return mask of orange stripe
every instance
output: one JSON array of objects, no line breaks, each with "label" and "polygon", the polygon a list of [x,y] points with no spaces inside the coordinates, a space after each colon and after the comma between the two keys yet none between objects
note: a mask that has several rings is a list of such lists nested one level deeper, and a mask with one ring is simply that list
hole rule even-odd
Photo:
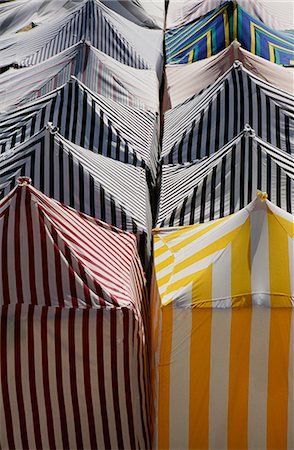
[{"label": "orange stripe", "polygon": [[291,318],[292,312],[292,308],[271,308],[270,334],[269,353],[268,378],[268,393],[267,416],[267,449],[287,449],[288,419],[288,378]]},{"label": "orange stripe", "polygon": [[[228,449],[244,449],[248,447],[248,400],[249,378],[249,365],[250,343],[251,319],[252,314],[251,305],[251,281],[250,258],[250,219],[247,219],[238,235],[232,242],[231,284],[233,308],[232,309],[231,334],[230,365],[229,382],[228,421]],[[233,306],[244,305],[241,309]]]},{"label": "orange stripe", "polygon": [[[189,419],[189,449],[204,449],[208,448],[209,429],[209,395],[210,373],[210,358],[212,308],[201,309],[194,307],[192,313],[192,326],[190,356],[190,396]],[[211,298],[212,292],[212,265],[207,268],[197,273],[194,280],[193,287],[193,299],[195,294],[199,298]],[[201,286],[203,292],[198,292]],[[201,278],[201,285],[197,282]]]},{"label": "orange stripe", "polygon": [[158,448],[161,450],[169,449],[169,428],[170,394],[170,360],[172,344],[172,323],[173,317],[172,306],[170,305],[162,308],[162,321],[161,344],[159,371],[159,387],[158,410]]},{"label": "orange stripe", "polygon": [[[269,355],[268,378],[267,432],[267,445],[269,449],[287,449],[288,411],[288,375],[289,359],[291,316],[292,312],[292,308],[279,308],[279,306],[287,306],[291,293],[288,248],[288,236],[285,229],[274,214],[268,213],[269,247],[269,258],[271,301],[271,315],[270,332]],[[284,297],[278,294],[283,293]]]}]

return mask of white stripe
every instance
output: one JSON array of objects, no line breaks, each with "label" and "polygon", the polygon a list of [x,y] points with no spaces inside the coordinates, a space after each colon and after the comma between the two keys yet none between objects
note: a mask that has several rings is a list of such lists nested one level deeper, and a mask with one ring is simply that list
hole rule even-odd
[{"label": "white stripe", "polygon": [[[190,403],[189,399],[190,393],[190,339],[192,328],[192,308],[181,309],[173,308],[172,333],[172,346],[170,360],[170,414],[170,449],[181,449],[189,448],[189,407]],[[192,299],[192,284],[189,288],[190,304]]]},{"label": "white stripe", "polygon": [[212,308],[211,343],[210,374],[209,409],[209,449],[223,449],[227,448],[227,430],[228,408],[229,386],[230,345],[231,319],[231,309],[220,309]]},{"label": "white stripe", "polygon": [[259,306],[253,306],[252,311],[250,347],[249,374],[248,409],[248,448],[252,450],[266,448],[267,428],[267,396],[268,374],[269,341],[270,325],[270,317],[271,309]]}]

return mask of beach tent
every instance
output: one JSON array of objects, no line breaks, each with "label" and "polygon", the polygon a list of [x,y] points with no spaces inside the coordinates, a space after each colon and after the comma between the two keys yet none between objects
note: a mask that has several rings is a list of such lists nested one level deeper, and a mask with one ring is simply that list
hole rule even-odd
[{"label": "beach tent", "polygon": [[[291,1],[259,0],[237,0],[238,5],[245,9],[248,13],[255,17],[269,27],[275,30],[290,30],[294,28],[293,8],[293,4]],[[167,11],[167,29],[171,28],[189,23],[203,16],[227,2],[227,0],[185,0],[185,2],[180,2],[176,0],[169,0],[169,3]]]},{"label": "beach tent", "polygon": [[234,2],[230,1],[220,6],[199,19],[188,24],[168,30],[165,34],[165,47],[167,63],[177,64],[190,63],[211,56],[228,47],[233,40],[237,39],[245,49],[255,54],[272,62],[290,66],[294,64],[294,41],[292,33],[280,31],[276,31],[269,27],[259,20],[248,13],[241,6]]},{"label": "beach tent", "polygon": [[11,110],[9,114],[0,115],[0,123],[1,139],[0,147],[2,153],[13,147],[39,131],[50,121],[56,126],[65,138],[85,148],[123,162],[147,168],[149,178],[155,183],[157,163],[159,157],[158,140],[158,122],[157,115],[151,112],[125,106],[100,95],[96,95],[73,76],[71,81],[54,92],[37,99],[15,111]]},{"label": "beach tent", "polygon": [[47,197],[31,186],[27,178],[21,178],[16,188],[0,202],[2,281],[0,291],[1,339],[1,355],[0,438],[1,448],[74,448],[150,448],[148,440],[149,415],[148,411],[145,326],[145,278],[138,256],[135,237],[74,211]]},{"label": "beach tent", "polygon": [[271,202],[290,213],[294,213],[294,157],[276,148],[257,137],[250,126],[221,149],[209,157],[200,161],[178,165],[162,165],[161,186],[157,226],[163,227],[172,226],[190,225],[220,218],[238,211],[251,202],[257,190],[266,191]]},{"label": "beach tent", "polygon": [[[61,17],[67,15],[69,11],[76,9],[77,5],[77,0],[46,0],[46,3],[42,0],[26,1],[28,0],[14,0],[13,5],[9,2],[1,4],[0,15],[0,36],[29,30],[33,26],[38,26],[55,20],[56,16]],[[164,1],[150,1],[126,0],[122,2],[117,0],[103,0],[102,2],[108,7],[112,9],[122,16],[142,26],[149,28],[162,28],[164,17]]]},{"label": "beach tent", "polygon": [[280,66],[257,56],[249,52],[242,48],[240,43],[235,40],[225,49],[218,54],[202,60],[197,61],[192,64],[170,64],[165,67],[166,80],[164,104],[164,109],[172,108],[185,101],[190,97],[198,94],[211,85],[228,70],[233,64],[238,59],[249,72],[270,84],[293,95],[294,77],[294,73],[292,68]]},{"label": "beach tent", "polygon": [[288,153],[293,153],[293,95],[279,89],[265,82],[246,70],[240,62],[235,62],[231,68],[209,88],[201,94],[166,112],[164,116],[164,128],[162,158],[164,164],[173,163],[182,163],[195,160],[212,154],[239,134],[247,123],[253,128],[259,137]]},{"label": "beach tent", "polygon": [[294,218],[268,201],[265,193],[258,192],[258,197],[242,210],[225,218],[199,225],[154,230],[154,271],[152,323],[153,344],[155,349],[154,368],[155,381],[154,386],[156,405],[156,433],[154,447],[159,449],[258,448],[292,449],[294,442],[294,413],[293,406],[294,386],[292,382],[294,375],[294,325],[293,316],[294,298],[294,263],[293,258]]},{"label": "beach tent", "polygon": [[75,44],[83,39],[89,41],[93,46],[117,60],[130,66],[143,69],[152,68],[161,76],[162,58],[162,46],[163,34],[162,30],[148,29],[135,24],[117,14],[98,0],[83,0],[76,4],[75,9],[70,9],[67,14],[55,17],[53,21],[45,22],[41,27],[36,27],[26,33],[19,33],[2,37],[0,41],[1,61],[0,66],[5,67],[15,64],[23,67],[39,63]]},{"label": "beach tent", "polygon": [[136,69],[121,63],[93,47],[88,42],[82,41],[34,66],[18,69],[10,69],[0,75],[0,111],[15,108],[22,104],[46,94],[68,82],[72,74],[85,84],[92,91],[119,102],[138,108],[158,111],[159,107],[158,95],[159,89],[158,79],[155,71]]},{"label": "beach tent", "polygon": [[18,176],[29,176],[34,186],[45,194],[73,208],[124,230],[134,232],[137,237],[142,258],[147,262],[150,251],[150,233],[152,222],[150,203],[145,170],[141,168],[119,162],[107,157],[86,150],[64,139],[53,127],[49,126],[36,134],[26,141],[0,156],[0,197],[4,198],[15,187]]}]

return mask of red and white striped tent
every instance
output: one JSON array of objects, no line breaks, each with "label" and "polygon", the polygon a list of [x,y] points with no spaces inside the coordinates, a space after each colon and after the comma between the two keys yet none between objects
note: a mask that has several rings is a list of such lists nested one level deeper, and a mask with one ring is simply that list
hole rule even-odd
[{"label": "red and white striped tent", "polygon": [[18,186],[0,202],[1,270],[2,283],[0,291],[1,319],[0,448],[52,448],[150,448],[148,437],[148,376],[146,368],[145,316],[145,279],[137,250],[135,237],[75,211],[47,197],[32,187],[27,178],[20,178]]}]

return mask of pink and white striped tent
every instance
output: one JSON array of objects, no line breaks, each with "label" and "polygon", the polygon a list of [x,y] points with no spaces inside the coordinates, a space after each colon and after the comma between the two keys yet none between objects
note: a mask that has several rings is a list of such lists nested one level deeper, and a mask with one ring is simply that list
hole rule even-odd
[{"label": "pink and white striped tent", "polygon": [[0,269],[3,282],[0,291],[1,320],[0,423],[0,448],[27,448],[32,449],[55,448],[149,448],[149,403],[145,332],[145,279],[137,250],[136,238],[132,234],[116,229],[65,206],[41,193],[30,185],[28,178],[20,178],[18,184],[0,203]]}]

